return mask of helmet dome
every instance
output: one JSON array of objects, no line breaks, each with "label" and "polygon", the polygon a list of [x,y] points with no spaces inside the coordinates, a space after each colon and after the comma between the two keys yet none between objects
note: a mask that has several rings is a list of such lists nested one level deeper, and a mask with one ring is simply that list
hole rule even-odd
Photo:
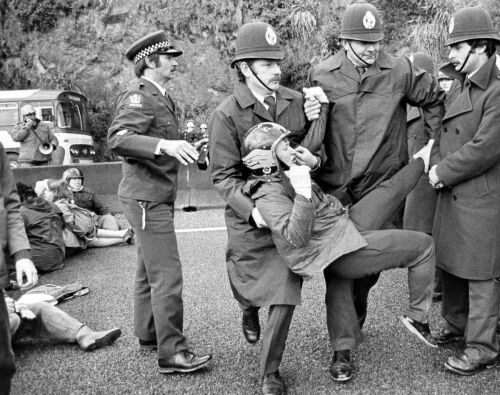
[{"label": "helmet dome", "polygon": [[382,21],[379,12],[375,6],[365,2],[359,2],[351,5],[345,10],[341,24],[341,30],[339,38],[343,39],[370,42],[376,42],[381,41],[384,37],[382,29]]}]

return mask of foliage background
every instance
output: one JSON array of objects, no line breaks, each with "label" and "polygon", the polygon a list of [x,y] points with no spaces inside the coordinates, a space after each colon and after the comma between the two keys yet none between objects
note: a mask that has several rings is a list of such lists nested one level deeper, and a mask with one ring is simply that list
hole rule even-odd
[{"label": "foliage background", "polygon": [[[111,159],[105,143],[106,132],[113,114],[117,97],[134,77],[132,68],[123,55],[128,46],[143,35],[158,29],[165,29],[185,52],[180,59],[180,77],[169,84],[169,92],[177,102],[181,111],[181,120],[194,119],[197,125],[207,121],[210,113],[232,90],[236,78],[228,65],[232,55],[236,30],[243,24],[255,20],[266,21],[276,28],[283,42],[287,56],[282,65],[284,85],[297,89],[301,88],[310,67],[329,55],[338,48],[337,37],[343,12],[354,0],[75,0],[0,0],[0,89],[50,88],[75,90],[86,95],[89,100],[93,134],[101,159]],[[390,52],[401,55],[424,50],[435,59],[437,65],[447,57],[442,46],[450,16],[456,9],[468,5],[479,5],[489,10],[497,26],[500,19],[500,2],[493,0],[370,0],[381,12],[385,27],[384,45]]]}]

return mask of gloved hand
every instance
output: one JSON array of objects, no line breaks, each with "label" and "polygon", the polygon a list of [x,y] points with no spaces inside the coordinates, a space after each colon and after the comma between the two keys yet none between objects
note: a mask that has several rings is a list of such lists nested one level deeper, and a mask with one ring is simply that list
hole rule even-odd
[{"label": "gloved hand", "polygon": [[312,191],[312,186],[310,174],[310,168],[304,164],[299,166],[292,166],[287,173],[290,180],[290,182],[296,193],[302,195],[308,199],[311,199]]}]

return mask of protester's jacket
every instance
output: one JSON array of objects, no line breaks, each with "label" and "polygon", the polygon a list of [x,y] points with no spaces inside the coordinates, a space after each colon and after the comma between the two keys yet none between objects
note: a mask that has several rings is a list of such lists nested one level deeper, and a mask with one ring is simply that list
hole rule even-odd
[{"label": "protester's jacket", "polygon": [[0,142],[0,244],[0,289],[5,288],[9,285],[9,281],[6,257],[8,254],[13,255],[16,261],[22,258],[30,258],[29,250],[30,248],[24,227],[24,224],[19,211],[19,199],[9,161],[2,144]]},{"label": "protester's jacket", "polygon": [[104,205],[97,197],[94,191],[84,187],[83,187],[78,191],[72,191],[73,199],[74,203],[79,206],[86,209],[94,212],[99,215],[103,215],[110,214],[109,208]]},{"label": "protester's jacket", "polygon": [[443,119],[443,131],[433,146],[432,163],[437,164],[436,171],[438,178],[445,186],[439,190],[438,202],[433,230],[433,234],[436,244],[436,262],[439,267],[460,278],[478,280],[485,280],[500,277],[500,72],[493,57],[466,81],[463,77],[454,81],[446,105],[446,113]]},{"label": "protester's jacket", "polygon": [[58,141],[54,134],[51,131],[48,125],[36,118],[36,127],[27,129],[24,122],[15,125],[9,133],[14,141],[20,142],[19,156],[18,161],[26,163],[41,162],[46,162],[51,160],[51,154],[46,155],[41,153],[39,150],[39,146],[44,143],[48,143],[56,147],[58,146]]},{"label": "protester's jacket", "polygon": [[316,183],[312,182],[312,196],[310,200],[300,194],[296,194],[287,177],[283,173],[278,175],[260,177],[257,183],[251,179],[248,185],[252,192],[252,196],[259,211],[272,232],[273,239],[279,252],[287,261],[291,270],[295,273],[307,279],[314,275],[321,274],[325,268],[341,256],[357,250],[367,245],[364,239],[348,216],[348,212],[336,198],[323,192]]},{"label": "protester's jacket", "polygon": [[173,102],[162,94],[151,82],[141,78],[135,81],[130,89],[125,92],[119,100],[117,107],[117,113],[108,131],[108,145],[113,153],[121,156],[123,161],[122,172],[123,177],[118,190],[118,195],[126,198],[163,203],[174,203],[177,192],[177,176],[179,164],[177,159],[168,155],[154,155],[158,145],[161,139],[174,140],[180,140],[178,128],[178,116]]},{"label": "protester's jacket", "polygon": [[20,211],[23,218],[26,232],[32,249],[43,249],[44,245],[51,244],[55,245],[64,252],[65,248],[63,236],[63,222],[61,210],[55,204],[48,202],[42,198],[32,198],[21,204]]},{"label": "protester's jacket", "polygon": [[440,90],[436,78],[428,73],[414,68],[407,58],[397,58],[381,51],[375,64],[367,69],[361,78],[343,50],[313,68],[309,77],[310,86],[321,86],[329,98],[331,110],[324,141],[326,159],[319,176],[315,179],[325,192],[336,196],[344,203],[355,202],[376,186],[396,173],[407,161],[407,124],[406,104],[422,108],[426,119],[426,135],[433,136],[439,132],[443,110],[444,93]]}]

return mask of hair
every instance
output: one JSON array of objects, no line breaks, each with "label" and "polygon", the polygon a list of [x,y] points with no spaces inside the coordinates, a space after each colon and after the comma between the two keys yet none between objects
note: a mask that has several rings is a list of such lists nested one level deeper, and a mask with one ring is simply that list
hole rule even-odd
[{"label": "hair", "polygon": [[486,47],[485,52],[489,59],[490,58],[496,53],[496,44],[494,40],[488,39],[478,39],[474,40],[468,40],[467,43],[471,46],[471,50],[479,47],[484,46]]},{"label": "hair", "polygon": [[19,196],[21,202],[25,202],[29,199],[32,198],[36,198],[37,196],[33,188],[32,187],[21,182],[17,182],[16,185]]},{"label": "hair", "polygon": [[252,68],[253,64],[254,64],[255,60],[249,59],[244,59],[239,61],[235,64],[235,65],[238,81],[244,83],[246,82],[246,78],[244,74],[242,72],[240,66],[242,62],[244,62],[249,66],[247,67]]},{"label": "hair", "polygon": [[146,64],[146,59],[149,59],[157,68],[159,65],[159,54],[155,53],[152,54],[147,56],[138,61],[135,66],[134,69],[135,74],[137,78],[139,78],[143,75],[145,70],[150,67]]}]

